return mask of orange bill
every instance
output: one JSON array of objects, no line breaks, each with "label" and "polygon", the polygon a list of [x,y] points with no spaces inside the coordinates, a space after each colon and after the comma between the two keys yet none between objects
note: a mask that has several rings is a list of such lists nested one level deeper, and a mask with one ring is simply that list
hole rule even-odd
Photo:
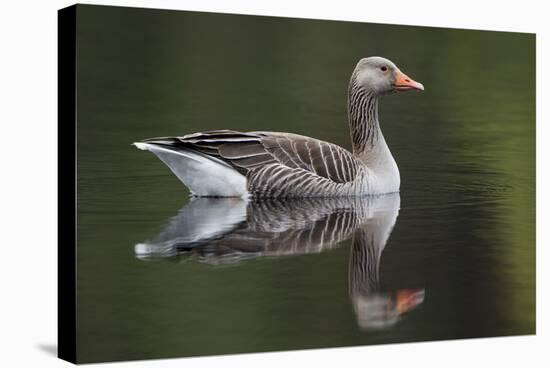
[{"label": "orange bill", "polygon": [[399,70],[397,70],[394,75],[395,79],[393,86],[394,91],[398,91],[419,90],[424,90],[424,86],[420,83],[415,81]]}]

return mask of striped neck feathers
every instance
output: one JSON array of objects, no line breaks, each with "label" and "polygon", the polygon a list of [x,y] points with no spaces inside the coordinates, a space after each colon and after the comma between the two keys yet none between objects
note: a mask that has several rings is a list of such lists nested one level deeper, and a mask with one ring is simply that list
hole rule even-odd
[{"label": "striped neck feathers", "polygon": [[348,96],[348,115],[353,151],[354,154],[361,155],[372,151],[383,137],[380,130],[378,118],[378,96],[372,91],[358,85],[354,77],[349,85]]}]

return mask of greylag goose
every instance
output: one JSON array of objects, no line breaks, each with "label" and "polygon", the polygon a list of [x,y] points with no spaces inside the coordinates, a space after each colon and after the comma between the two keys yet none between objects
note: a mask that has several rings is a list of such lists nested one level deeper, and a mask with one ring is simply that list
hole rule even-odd
[{"label": "greylag goose", "polygon": [[297,134],[264,131],[246,132],[227,130],[218,130],[194,133],[178,137],[153,138],[133,143],[137,148],[150,151],[160,158],[190,190],[192,195],[200,196],[240,197],[249,195],[259,197],[325,197],[382,194],[399,191],[400,182],[399,170],[382,134],[378,118],[378,101],[381,96],[394,92],[424,89],[423,85],[406,76],[393,62],[381,57],[369,57],[360,60],[353,71],[349,85],[347,106],[353,151],[349,151],[337,145]]},{"label": "greylag goose", "polygon": [[337,248],[344,240],[352,238],[349,262],[349,295],[360,329],[377,329],[390,327],[423,302],[425,289],[402,289],[390,291],[381,291],[379,279],[381,256],[397,219],[400,203],[399,192],[387,195],[362,197],[257,199],[225,198],[193,198],[154,239],[140,243],[135,246],[136,257],[142,260],[165,258],[187,260],[193,259],[213,265],[237,264],[250,258],[267,257],[281,257],[322,252]]}]

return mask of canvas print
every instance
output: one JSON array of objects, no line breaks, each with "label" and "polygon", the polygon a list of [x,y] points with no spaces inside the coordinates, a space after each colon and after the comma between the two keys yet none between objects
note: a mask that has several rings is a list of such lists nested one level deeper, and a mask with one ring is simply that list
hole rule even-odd
[{"label": "canvas print", "polygon": [[535,334],[535,34],[517,33],[86,5],[78,5],[59,11],[60,170],[75,176],[77,184],[60,180],[60,226],[67,226],[59,241],[60,264],[59,357],[80,363],[273,351]]}]

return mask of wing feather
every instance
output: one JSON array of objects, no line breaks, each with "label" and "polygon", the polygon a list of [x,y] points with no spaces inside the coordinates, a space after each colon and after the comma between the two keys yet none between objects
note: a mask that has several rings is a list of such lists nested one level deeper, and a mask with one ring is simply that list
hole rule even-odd
[{"label": "wing feather", "polygon": [[283,133],[267,132],[241,132],[229,130],[215,130],[189,134],[181,137],[167,137],[147,139],[143,142],[153,143],[164,146],[174,150],[192,150],[214,159],[222,160],[246,176],[249,171],[262,167],[275,164],[292,169],[301,169],[337,183],[344,183],[355,180],[359,166],[356,158],[348,151],[343,148],[333,144],[304,136]]}]

